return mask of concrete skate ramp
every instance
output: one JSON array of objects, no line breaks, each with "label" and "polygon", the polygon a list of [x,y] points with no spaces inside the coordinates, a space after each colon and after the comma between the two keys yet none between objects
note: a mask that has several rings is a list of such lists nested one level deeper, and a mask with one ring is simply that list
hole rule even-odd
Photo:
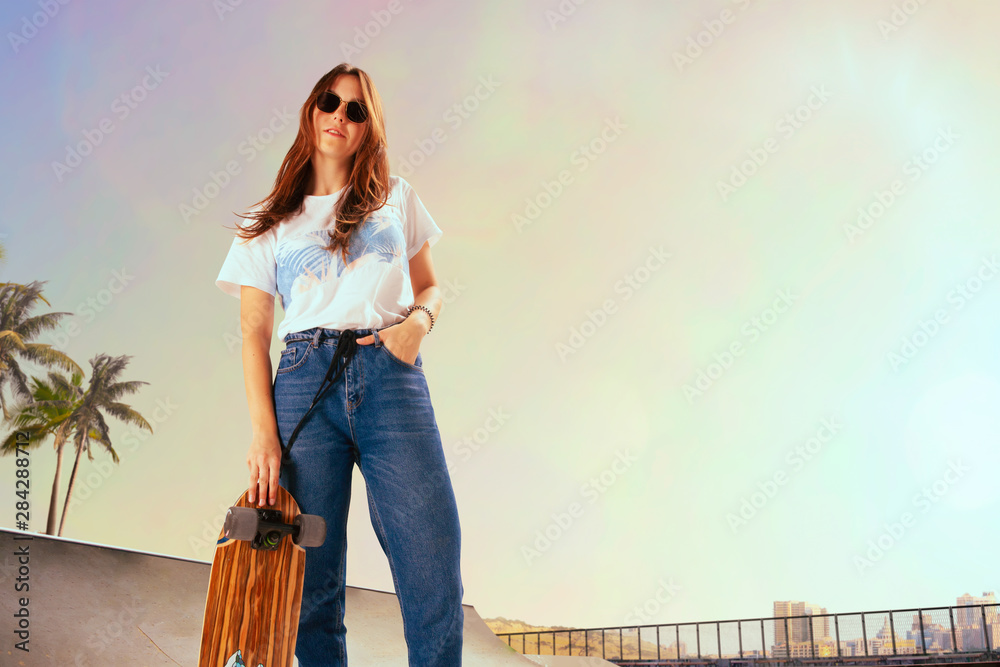
[{"label": "concrete skate ramp", "polygon": [[612,666],[616,665],[599,657],[565,656],[539,655],[526,655],[525,657],[537,665],[541,665],[545,667],[590,667]]},{"label": "concrete skate ramp", "polygon": [[[407,648],[405,643],[401,613],[396,596],[392,593],[348,586],[346,594],[345,624],[347,628],[348,660],[350,665],[376,665],[390,667],[407,667]],[[515,651],[493,633],[472,606],[464,604],[463,664],[472,666],[483,665],[538,665]]]},{"label": "concrete skate ramp", "polygon": [[[0,664],[6,666],[47,667],[54,665],[143,667],[160,665],[190,667],[197,665],[202,621],[210,573],[210,563],[0,528],[0,633],[6,639],[0,647]],[[353,667],[406,665],[406,647],[398,601],[392,593],[347,587],[345,616],[349,661]],[[537,662],[554,656],[521,656],[491,632],[472,605],[463,605],[465,617],[463,663],[472,666],[509,665],[598,665],[588,658],[561,658],[564,662]],[[16,612],[27,608],[28,653],[15,648]],[[28,590],[17,591],[14,586],[28,584]]]}]

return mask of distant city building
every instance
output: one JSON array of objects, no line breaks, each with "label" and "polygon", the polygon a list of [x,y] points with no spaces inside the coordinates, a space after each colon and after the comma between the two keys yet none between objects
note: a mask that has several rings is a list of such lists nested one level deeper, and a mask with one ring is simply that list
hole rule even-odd
[{"label": "distant city building", "polygon": [[[918,640],[908,636],[904,638],[898,631],[893,635],[888,616],[886,616],[880,629],[874,635],[868,634],[867,649],[863,638],[858,638],[841,642],[841,651],[843,656],[892,655],[913,654],[918,653]],[[918,621],[918,633],[919,637],[919,618]]]},{"label": "distant city building", "polygon": [[680,642],[679,648],[677,642],[673,642],[662,648],[661,658],[665,659],[681,659],[687,656],[687,648],[685,642]]},{"label": "distant city building", "polygon": [[924,650],[929,653],[949,652],[953,650],[953,645],[950,624],[934,623],[932,613],[924,613],[920,615],[914,614],[911,627],[906,634],[906,638],[914,641],[919,649],[921,634],[921,616],[923,621]]},{"label": "distant city building", "polygon": [[[773,606],[775,619],[774,623],[775,643],[772,654],[776,657],[790,657],[794,658],[807,657],[823,657],[837,656],[836,645],[830,634],[830,618],[826,608],[802,601],[775,601]],[[793,618],[814,616],[817,618]]]},{"label": "distant city building", "polygon": [[[957,606],[970,608],[955,610],[955,633],[959,651],[972,651],[983,650],[987,648],[987,641],[992,649],[996,650],[1000,639],[1000,622],[998,622],[997,607],[984,608],[980,605],[995,605],[997,601],[994,592],[984,592],[982,597],[975,597],[967,594],[957,597]],[[986,623],[984,627],[984,611]]]},{"label": "distant city building", "polygon": [[[789,617],[818,616],[814,619],[802,618],[791,618],[787,622],[791,643],[808,643],[812,640],[818,642],[830,639],[830,617],[826,616],[827,612],[826,608],[800,601],[774,601],[774,617]],[[785,621],[775,620],[775,643],[780,645],[788,643],[785,633]],[[812,624],[812,637],[810,637],[810,620]]]}]

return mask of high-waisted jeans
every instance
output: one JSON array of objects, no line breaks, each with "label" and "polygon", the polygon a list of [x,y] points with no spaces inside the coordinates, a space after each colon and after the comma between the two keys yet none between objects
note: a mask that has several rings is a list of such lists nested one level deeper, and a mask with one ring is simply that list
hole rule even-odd
[{"label": "high-waisted jeans", "polygon": [[[280,483],[295,497],[303,513],[320,514],[328,524],[325,545],[307,549],[303,594],[296,651],[300,667],[347,666],[345,612],[346,534],[353,466],[357,463],[366,482],[370,519],[389,564],[402,615],[410,665],[450,667],[461,664],[464,620],[460,566],[460,527],[457,506],[419,352],[414,365],[396,358],[379,339],[371,345],[356,345],[353,340],[385,329],[338,330],[315,328],[287,335],[273,385],[279,438],[283,448],[323,385],[327,387],[300,427],[281,471]],[[339,373],[333,385],[323,380]]]}]

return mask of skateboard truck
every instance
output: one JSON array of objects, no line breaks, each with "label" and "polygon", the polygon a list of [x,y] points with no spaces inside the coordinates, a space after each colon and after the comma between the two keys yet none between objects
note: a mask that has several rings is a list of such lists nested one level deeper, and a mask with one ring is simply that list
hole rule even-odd
[{"label": "skateboard truck", "polygon": [[289,535],[294,543],[301,547],[311,547],[320,546],[325,542],[326,527],[325,520],[319,515],[298,514],[291,524],[284,522],[281,510],[234,506],[228,509],[223,528],[223,534],[230,539],[250,541],[253,549],[268,550],[278,550],[283,535]]}]

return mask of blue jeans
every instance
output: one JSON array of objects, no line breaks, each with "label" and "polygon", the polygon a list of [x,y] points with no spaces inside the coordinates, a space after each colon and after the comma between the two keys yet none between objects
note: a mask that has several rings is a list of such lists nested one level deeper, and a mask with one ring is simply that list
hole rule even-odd
[{"label": "blue jeans", "polygon": [[[464,620],[460,566],[460,528],[458,511],[419,353],[413,365],[394,357],[379,339],[373,345],[355,345],[351,339],[377,333],[376,329],[343,331],[315,328],[287,335],[274,382],[274,398],[279,438],[283,449],[322,385],[327,387],[303,423],[282,466],[279,482],[296,498],[302,512],[322,515],[328,524],[325,545],[307,550],[303,593],[296,652],[300,667],[347,666],[345,612],[346,533],[353,467],[357,463],[365,479],[371,523],[389,563],[402,616],[410,666],[461,666]],[[344,369],[332,385],[322,383],[337,367]],[[336,350],[343,352],[332,367]]]}]

